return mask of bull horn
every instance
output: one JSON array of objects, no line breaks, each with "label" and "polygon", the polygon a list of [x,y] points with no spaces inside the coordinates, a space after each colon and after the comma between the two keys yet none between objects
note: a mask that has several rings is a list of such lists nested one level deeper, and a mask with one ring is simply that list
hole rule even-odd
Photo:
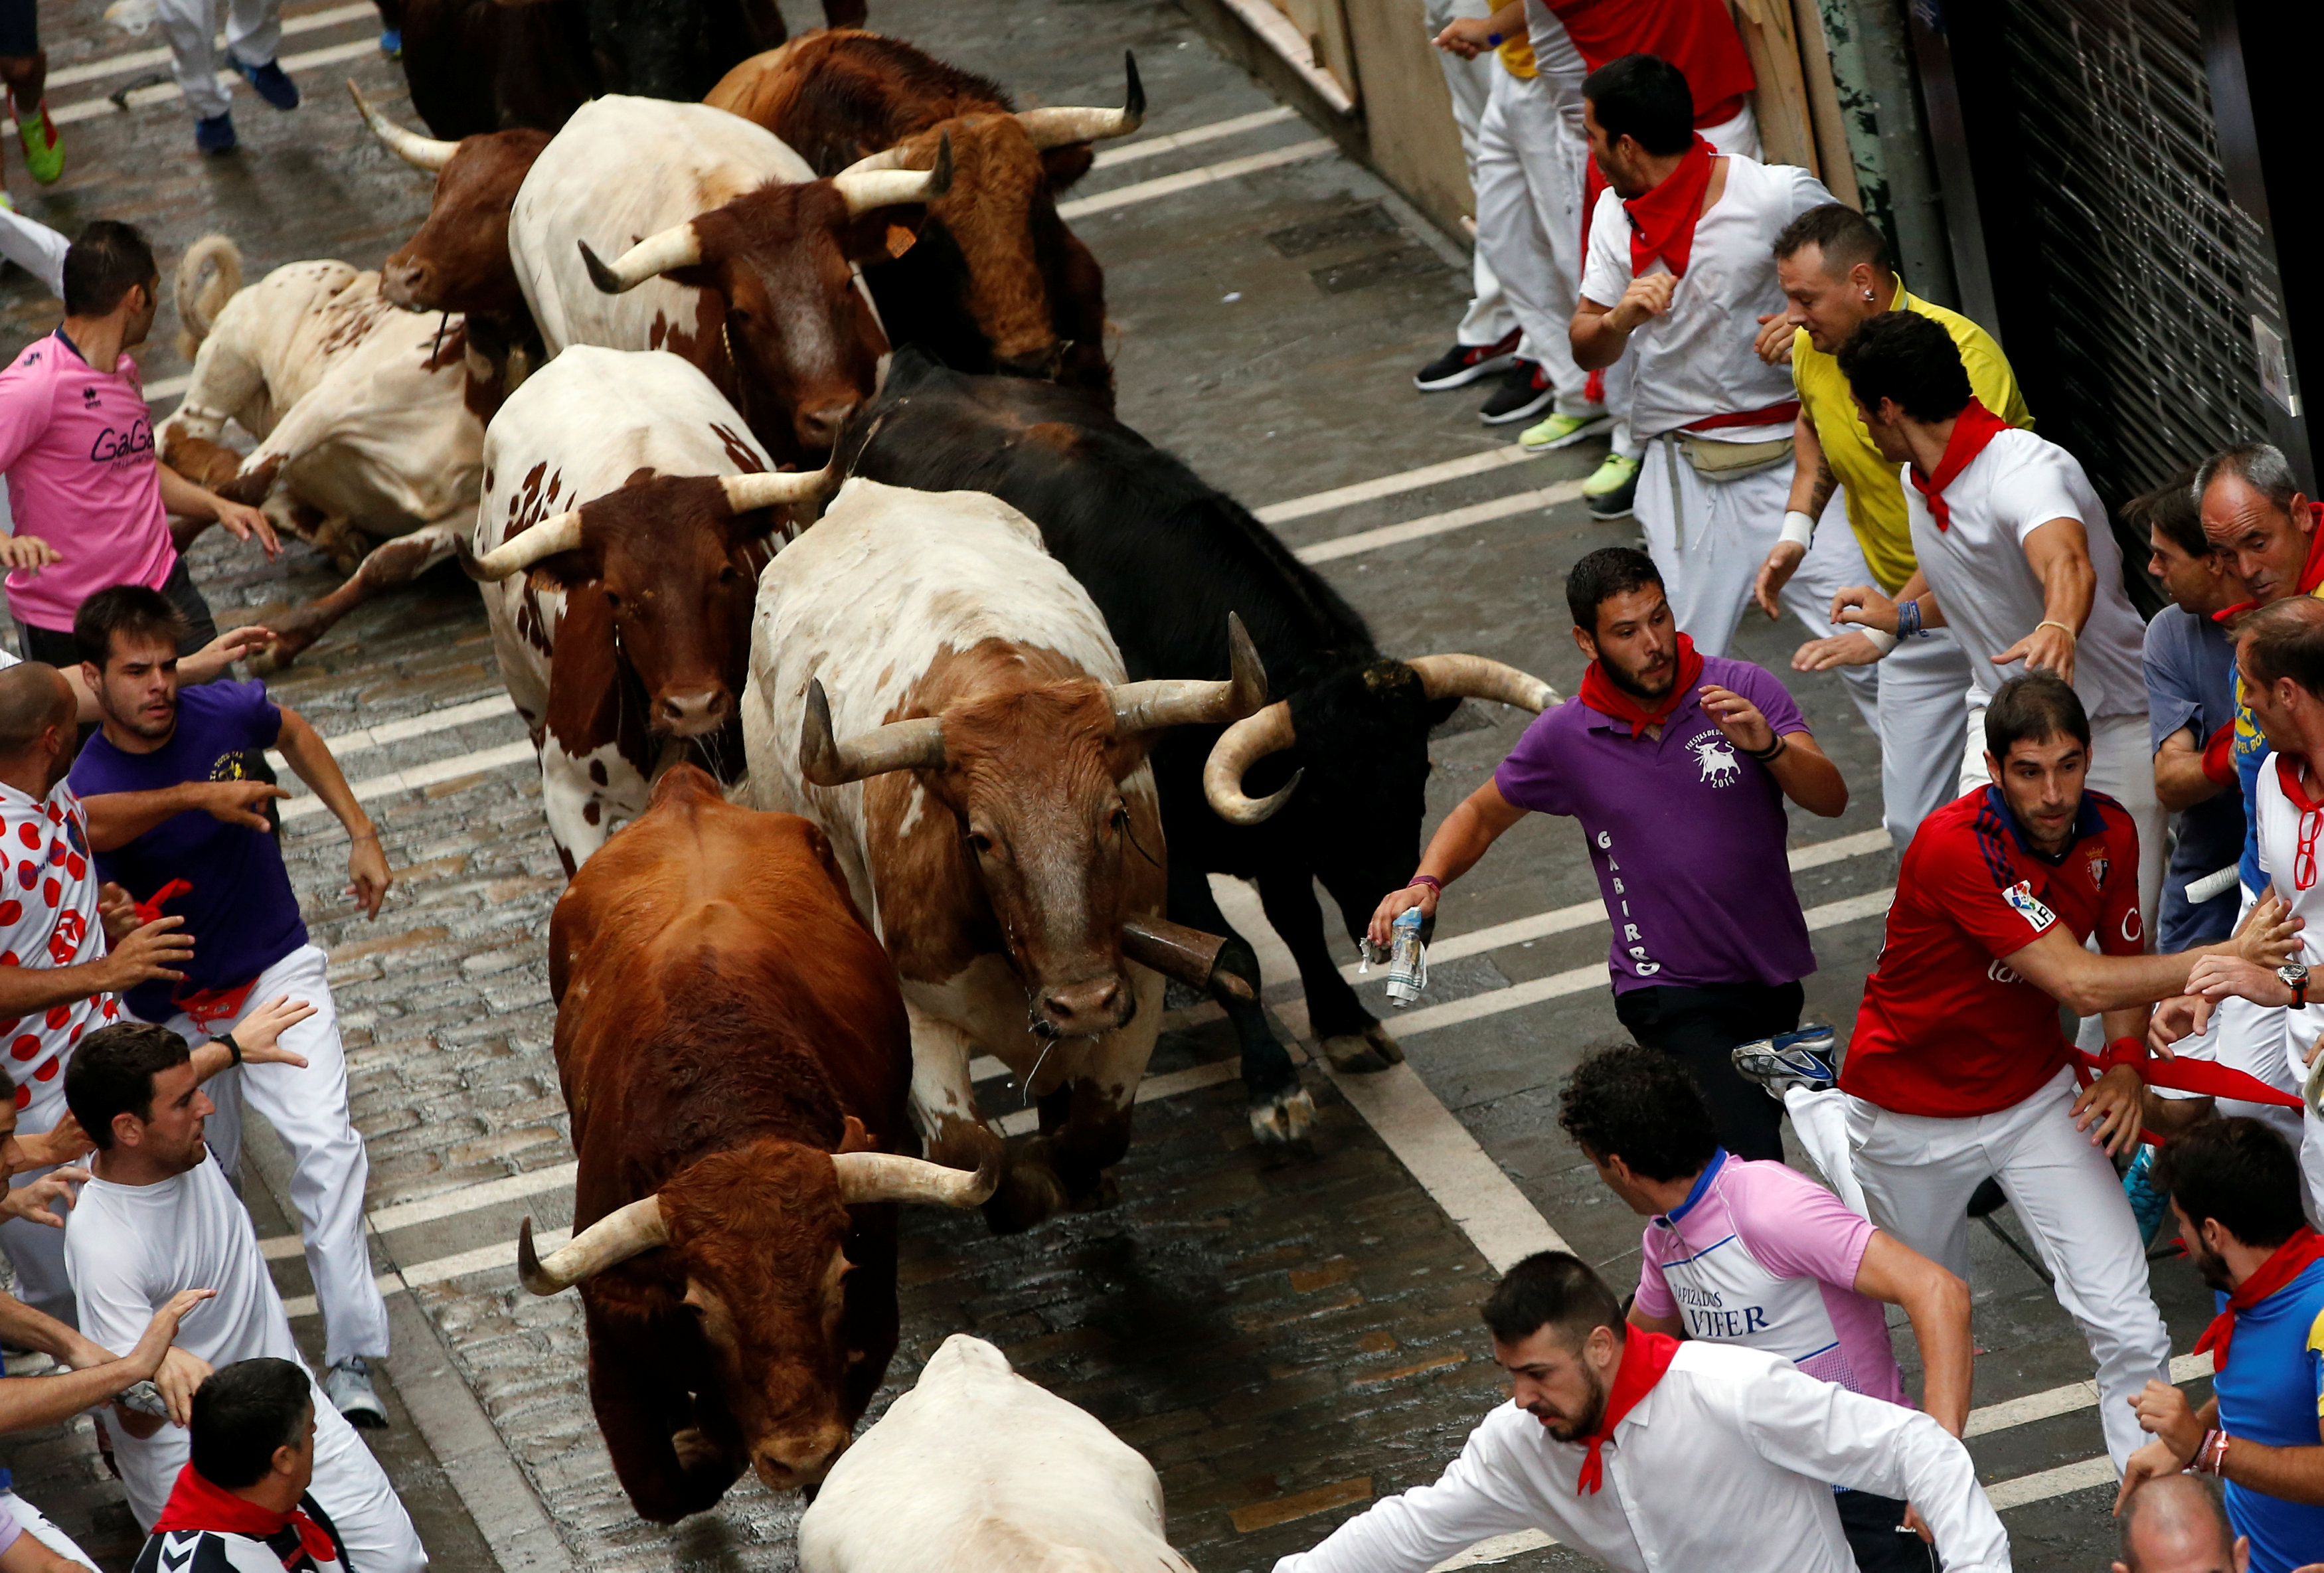
[{"label": "bull horn", "polygon": [[544,1259],[536,1255],[530,1215],[522,1220],[518,1245],[519,1274],[525,1288],[536,1295],[551,1295],[640,1255],[668,1244],[669,1230],[657,1196],[650,1196],[629,1204],[598,1220]]},{"label": "bull horn", "polygon": [[945,194],[951,189],[954,169],[949,133],[941,137],[934,166],[927,171],[889,167],[864,167],[888,155],[877,154],[832,178],[832,183],[845,201],[851,215],[857,216],[887,207],[923,203]]},{"label": "bull horn", "polygon": [[843,1203],[853,1206],[888,1202],[914,1202],[964,1209],[981,1205],[996,1191],[1001,1171],[998,1158],[988,1156],[978,1171],[969,1172],[914,1157],[867,1151],[836,1153],[832,1157]]},{"label": "bull horn", "polygon": [[889,723],[841,742],[835,740],[828,701],[819,678],[809,682],[800,750],[800,770],[807,781],[828,788],[899,769],[938,769],[945,763],[942,722],[936,718],[923,718]]},{"label": "bull horn", "polygon": [[575,549],[582,541],[582,512],[575,509],[540,520],[503,545],[463,566],[472,578],[489,581],[503,580],[558,552]]},{"label": "bull horn", "polygon": [[1563,701],[1552,685],[1517,668],[1484,658],[1459,653],[1418,657],[1406,663],[1421,678],[1428,698],[1471,697],[1496,701],[1537,713]]},{"label": "bull horn", "polygon": [[423,137],[384,117],[368,102],[354,80],[350,79],[346,85],[363,118],[378,140],[411,166],[432,172],[440,171],[457,150],[458,143]]},{"label": "bull horn", "polygon": [[1119,137],[1133,133],[1141,125],[1147,101],[1132,52],[1124,51],[1128,83],[1125,105],[1120,110],[1089,107],[1053,107],[1018,112],[1015,116],[1038,151],[1075,143]]},{"label": "bull horn", "polygon": [[1228,623],[1231,676],[1227,681],[1157,680],[1115,685],[1109,691],[1118,735],[1177,725],[1234,722],[1252,713],[1267,704],[1267,682],[1263,665],[1239,617],[1231,612]]},{"label": "bull horn", "polygon": [[732,511],[737,515],[752,511],[819,500],[832,493],[840,480],[835,465],[816,472],[768,472],[720,477],[721,486]]},{"label": "bull horn", "polygon": [[604,294],[623,293],[669,270],[696,265],[701,260],[700,242],[691,220],[641,240],[609,265],[595,254],[586,240],[576,242],[593,285]]},{"label": "bull horn", "polygon": [[1293,747],[1296,736],[1286,702],[1277,702],[1231,725],[1215,743],[1204,767],[1204,793],[1216,814],[1232,824],[1251,825],[1263,822],[1278,810],[1298,786],[1305,769],[1296,770],[1285,786],[1263,800],[1246,796],[1240,784],[1249,768],[1263,757]]}]

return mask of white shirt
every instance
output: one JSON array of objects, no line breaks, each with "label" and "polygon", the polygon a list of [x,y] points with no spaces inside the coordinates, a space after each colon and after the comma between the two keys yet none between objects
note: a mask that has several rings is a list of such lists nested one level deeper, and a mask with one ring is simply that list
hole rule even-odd
[{"label": "white shirt", "polygon": [[[1789,368],[1762,363],[1754,348],[1761,315],[1788,308],[1775,274],[1773,244],[1779,232],[1801,213],[1836,200],[1806,170],[1728,154],[1726,183],[1719,200],[1697,220],[1687,262],[1667,313],[1641,324],[1630,336],[1624,354],[1637,357],[1632,428],[1643,439],[1717,415],[1760,410],[1795,399]],[[1618,194],[1603,190],[1592,214],[1581,295],[1609,308],[1619,302],[1635,276],[1629,251],[1633,229]],[[1760,427],[1723,428],[1709,435],[1722,440],[1756,441],[1788,434],[1794,423],[1786,419]],[[1646,273],[1670,271],[1658,256],[1648,263]]]},{"label": "white shirt", "polygon": [[1973,686],[1988,698],[2007,678],[2024,674],[2024,663],[1997,667],[1990,658],[2028,636],[2046,615],[2043,588],[2024,552],[2024,538],[2052,519],[2072,518],[2083,523],[2096,585],[2091,612],[2075,643],[2075,688],[2090,720],[2146,714],[2147,704],[2143,665],[2144,625],[2123,590],[2121,557],[2107,512],[2073,455],[2030,431],[2015,428],[1997,435],[1944,490],[1950,526],[1941,532],[1908,469],[1900,472],[1914,548],[1948,625],[1969,654]]},{"label": "white shirt", "polygon": [[[148,1186],[128,1186],[98,1179],[88,1182],[69,1215],[63,1249],[84,1334],[117,1355],[126,1355],[143,1335],[154,1311],[180,1290],[210,1287],[217,1296],[188,1313],[176,1345],[216,1367],[258,1357],[280,1357],[304,1366],[282,1304],[262,1256],[252,1220],[212,1158],[187,1173]],[[166,1421],[154,1436],[141,1440],[108,1423],[133,1513],[140,1524],[152,1523],[188,1456],[188,1432]]]},{"label": "white shirt", "polygon": [[[62,779],[41,800],[0,782],[0,965],[51,969],[102,960],[108,949],[97,909],[98,877],[90,852],[81,800]],[[15,1107],[24,1110],[38,1095],[44,1103],[61,1098],[61,1073],[69,1051],[86,1033],[119,1017],[120,1005],[112,994],[101,994],[18,1018],[0,1018],[0,1060],[15,1086]],[[27,1132],[49,1129],[54,1119],[28,1121]]]},{"label": "white shirt", "polygon": [[[2283,791],[2278,770],[2279,755],[2272,751],[2262,759],[2253,794],[2259,864],[2275,890],[2309,925],[2300,937],[2301,958],[2310,970],[2310,1004],[2300,1009],[2283,1008],[2287,1023],[2282,1060],[2244,1067],[2285,1091],[2300,1092],[2309,1069],[2303,1056],[2324,1027],[2324,991],[2315,980],[2324,975],[2324,866],[2313,865],[2299,852],[2302,827],[2317,835],[2313,856],[2324,860],[2324,813],[2304,815]],[[2304,888],[2298,881],[2304,873],[2310,881]]]},{"label": "white shirt", "polygon": [[1537,1529],[1627,1573],[1854,1573],[1831,1485],[1911,1501],[1932,1528],[1949,1573],[2006,1573],[2011,1565],[2006,1532],[1980,1488],[1967,1449],[1926,1415],[1812,1379],[1781,1357],[1740,1347],[1685,1341],[1660,1382],[1619,1423],[1603,1450],[1604,1486],[1587,1496],[1576,1488],[1585,1448],[1555,1441],[1531,1415],[1508,1403],[1490,1412],[1437,1483],[1382,1500],[1309,1551],[1279,1559],[1273,1573],[1420,1573],[1479,1541]]},{"label": "white shirt", "polygon": [[1526,0],[1525,6],[1529,41],[1536,74],[1536,80],[1544,84],[1567,116],[1576,135],[1583,135],[1582,85],[1590,70],[1561,19],[1541,0]]}]

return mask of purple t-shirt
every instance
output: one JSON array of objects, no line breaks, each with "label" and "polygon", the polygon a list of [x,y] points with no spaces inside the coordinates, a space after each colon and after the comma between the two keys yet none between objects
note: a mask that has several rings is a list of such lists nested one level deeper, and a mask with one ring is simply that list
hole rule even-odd
[{"label": "purple t-shirt", "polygon": [[1699,689],[1709,684],[1727,688],[1755,704],[1778,735],[1809,731],[1789,694],[1770,673],[1748,662],[1706,657],[1702,677],[1655,735],[1631,736],[1630,726],[1572,699],[1536,718],[1496,772],[1496,785],[1509,804],[1536,812],[1576,817],[1582,822],[1613,931],[1609,964],[1617,993],[1642,987],[1793,982],[1815,970],[1815,961],[1786,860],[1787,823],[1781,790],[1765,767],[1737,750],[1702,710]]},{"label": "purple t-shirt", "polygon": [[[164,1023],[179,1013],[172,993],[226,989],[244,984],[309,940],[275,837],[262,831],[225,823],[200,810],[177,814],[97,860],[99,872],[143,902],[172,878],[187,879],[193,888],[165,904],[164,913],[182,915],[197,946],[183,984],[152,982],[123,996],[134,1015]],[[152,753],[127,754],[98,733],[88,740],[69,774],[80,796],[164,788],[186,782],[244,778],[244,754],[275,744],[282,718],[258,682],[221,682],[180,689],[176,732]]]},{"label": "purple t-shirt", "polygon": [[1650,1220],[1644,1232],[1637,1306],[1643,1314],[1658,1319],[1681,1313],[1690,1336],[1711,1341],[1738,1344],[1788,1357],[1805,1373],[1870,1397],[1899,1404],[1907,1403],[1881,1304],[1852,1287],[1875,1228],[1821,1186],[1779,1162],[1736,1160],[1720,1149],[1681,1206]]}]

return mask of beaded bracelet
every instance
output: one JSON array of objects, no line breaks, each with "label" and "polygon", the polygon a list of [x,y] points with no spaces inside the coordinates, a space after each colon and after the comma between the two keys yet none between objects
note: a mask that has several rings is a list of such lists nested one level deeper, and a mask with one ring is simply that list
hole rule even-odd
[{"label": "beaded bracelet", "polygon": [[1436,877],[1418,872],[1407,881],[1407,888],[1425,885],[1441,896],[1443,883]]}]

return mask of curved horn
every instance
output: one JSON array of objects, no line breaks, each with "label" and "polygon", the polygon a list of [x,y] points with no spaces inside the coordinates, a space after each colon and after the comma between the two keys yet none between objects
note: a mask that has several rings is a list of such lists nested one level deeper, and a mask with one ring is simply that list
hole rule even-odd
[{"label": "curved horn", "polygon": [[1263,822],[1282,806],[1299,785],[1305,768],[1296,771],[1284,786],[1262,800],[1245,796],[1240,783],[1248,769],[1260,759],[1292,747],[1296,737],[1286,703],[1278,701],[1231,725],[1214,745],[1205,763],[1203,775],[1204,794],[1214,812],[1232,824],[1250,825]]},{"label": "curved horn", "polygon": [[940,719],[924,718],[890,723],[841,742],[835,740],[827,698],[818,677],[809,682],[800,749],[800,769],[806,779],[820,786],[836,786],[876,775],[906,768],[937,769],[945,764],[945,745]]},{"label": "curved horn", "polygon": [[885,1202],[914,1202],[960,1208],[979,1206],[996,1191],[1001,1166],[996,1157],[988,1156],[980,1170],[971,1173],[918,1158],[876,1152],[843,1152],[832,1155],[843,1202],[850,1206]]},{"label": "curved horn", "polygon": [[1406,663],[1421,676],[1426,695],[1433,700],[1456,696],[1494,700],[1537,713],[1563,701],[1552,685],[1519,669],[1488,658],[1465,654],[1443,654],[1415,658]]},{"label": "curved horn", "polygon": [[1016,115],[1038,151],[1074,143],[1126,136],[1141,125],[1147,101],[1132,52],[1124,51],[1128,85],[1124,107],[1119,110],[1087,107],[1054,107],[1019,112]]},{"label": "curved horn", "polygon": [[840,479],[835,464],[816,472],[770,472],[720,477],[721,486],[732,511],[737,515],[755,510],[819,500],[835,492]]},{"label": "curved horn", "polygon": [[889,155],[879,154],[832,178],[832,183],[846,202],[851,216],[859,216],[884,207],[924,203],[946,193],[951,188],[954,168],[949,133],[941,137],[934,166],[926,171],[890,167],[864,167]]},{"label": "curved horn", "polygon": [[1228,625],[1231,676],[1227,681],[1160,680],[1115,685],[1109,691],[1118,735],[1176,725],[1238,722],[1267,704],[1267,683],[1263,666],[1238,615],[1231,612]]},{"label": "curved horn", "polygon": [[603,293],[622,293],[667,271],[697,264],[701,260],[701,246],[691,220],[641,240],[608,266],[594,252],[586,240],[576,242],[594,286]]},{"label": "curved horn", "polygon": [[385,118],[366,99],[352,78],[346,85],[362,116],[374,135],[392,152],[414,167],[432,172],[440,171],[457,150],[458,143],[423,137]]},{"label": "curved horn", "polygon": [[582,513],[575,509],[541,520],[466,566],[471,578],[493,581],[503,580],[549,556],[578,547],[582,538]]},{"label": "curved horn", "polygon": [[536,1255],[530,1216],[522,1221],[518,1245],[519,1274],[525,1287],[535,1295],[551,1295],[669,1241],[668,1229],[657,1196],[650,1196],[622,1208],[597,1221],[544,1259]]}]

